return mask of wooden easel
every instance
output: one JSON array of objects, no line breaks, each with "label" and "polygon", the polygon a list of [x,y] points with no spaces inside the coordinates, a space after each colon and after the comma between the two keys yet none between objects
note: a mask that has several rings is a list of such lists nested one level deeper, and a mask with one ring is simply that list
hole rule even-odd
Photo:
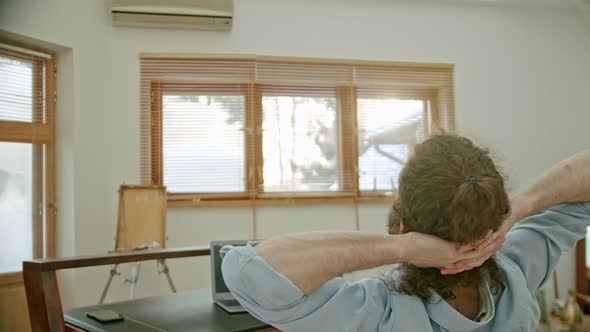
[{"label": "wooden easel", "polygon": [[[166,238],[166,189],[162,186],[137,186],[121,185],[119,192],[119,200],[118,217],[115,253],[165,248]],[[130,299],[135,297],[135,288],[139,275],[140,262],[134,262],[132,264],[131,275],[124,281],[130,283]],[[117,270],[119,264],[115,264],[110,271],[109,277],[99,300],[99,304],[103,303],[111,284],[113,277],[120,274]],[[164,259],[158,259],[159,273],[164,273],[171,289],[175,293],[176,289],[170,276],[168,267]]]}]

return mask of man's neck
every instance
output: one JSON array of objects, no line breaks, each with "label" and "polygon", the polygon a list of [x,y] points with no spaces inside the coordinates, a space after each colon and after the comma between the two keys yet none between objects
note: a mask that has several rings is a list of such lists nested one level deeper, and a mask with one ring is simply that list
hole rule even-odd
[{"label": "man's neck", "polygon": [[451,300],[447,300],[447,303],[460,313],[467,318],[471,320],[475,320],[479,314],[480,308],[480,294],[479,287],[475,286],[471,287],[465,287],[457,286],[453,291],[456,297],[455,299]]}]

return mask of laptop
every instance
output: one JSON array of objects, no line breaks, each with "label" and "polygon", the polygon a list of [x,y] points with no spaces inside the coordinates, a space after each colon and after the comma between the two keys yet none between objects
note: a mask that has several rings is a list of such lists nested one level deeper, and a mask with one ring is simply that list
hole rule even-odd
[{"label": "laptop", "polygon": [[212,299],[216,304],[229,313],[237,313],[246,312],[246,311],[229,291],[224,281],[221,269],[222,259],[220,255],[220,249],[226,245],[243,246],[247,244],[248,240],[235,240],[231,241],[212,241],[210,244],[210,250],[211,270],[212,274],[211,278],[212,286]]}]

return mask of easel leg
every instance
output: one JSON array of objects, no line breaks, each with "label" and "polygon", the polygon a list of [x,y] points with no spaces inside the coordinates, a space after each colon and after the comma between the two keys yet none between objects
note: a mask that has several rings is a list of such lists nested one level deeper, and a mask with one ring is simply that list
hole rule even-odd
[{"label": "easel leg", "polygon": [[111,269],[109,273],[110,274],[106,284],[102,292],[99,302],[99,304],[103,304],[106,297],[107,293],[109,289],[114,276],[118,274],[117,269],[119,264],[115,264]]},{"label": "easel leg", "polygon": [[171,277],[169,273],[169,269],[164,259],[160,259],[159,261],[158,259],[158,263],[161,267],[160,273],[164,273],[166,277],[172,292],[175,293],[176,293],[176,289]]},{"label": "easel leg", "polygon": [[135,286],[137,283],[139,275],[140,267],[140,263],[138,262],[134,262],[136,263],[132,263],[132,267],[130,277],[125,281],[130,283],[131,284],[130,293],[130,299],[134,299],[135,297]]}]

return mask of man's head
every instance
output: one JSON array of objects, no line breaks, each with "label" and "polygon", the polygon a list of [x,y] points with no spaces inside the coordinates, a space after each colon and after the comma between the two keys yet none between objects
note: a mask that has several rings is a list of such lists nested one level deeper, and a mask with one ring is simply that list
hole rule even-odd
[{"label": "man's head", "polygon": [[[431,234],[459,244],[467,244],[484,237],[489,230],[497,230],[510,212],[509,200],[505,190],[503,178],[496,168],[487,151],[475,146],[467,138],[446,134],[431,137],[417,146],[413,155],[402,170],[399,180],[399,189],[389,217],[388,230],[393,234],[412,231]],[[453,297],[452,288],[458,285],[467,286],[481,281],[481,270],[488,270],[493,278],[498,272],[494,262],[490,259],[478,269],[448,276],[441,276],[437,269],[422,269],[406,265],[407,274],[402,281],[400,291],[428,298],[423,280],[430,279],[434,283],[433,288],[444,298]],[[411,280],[418,278],[422,281]]]}]

